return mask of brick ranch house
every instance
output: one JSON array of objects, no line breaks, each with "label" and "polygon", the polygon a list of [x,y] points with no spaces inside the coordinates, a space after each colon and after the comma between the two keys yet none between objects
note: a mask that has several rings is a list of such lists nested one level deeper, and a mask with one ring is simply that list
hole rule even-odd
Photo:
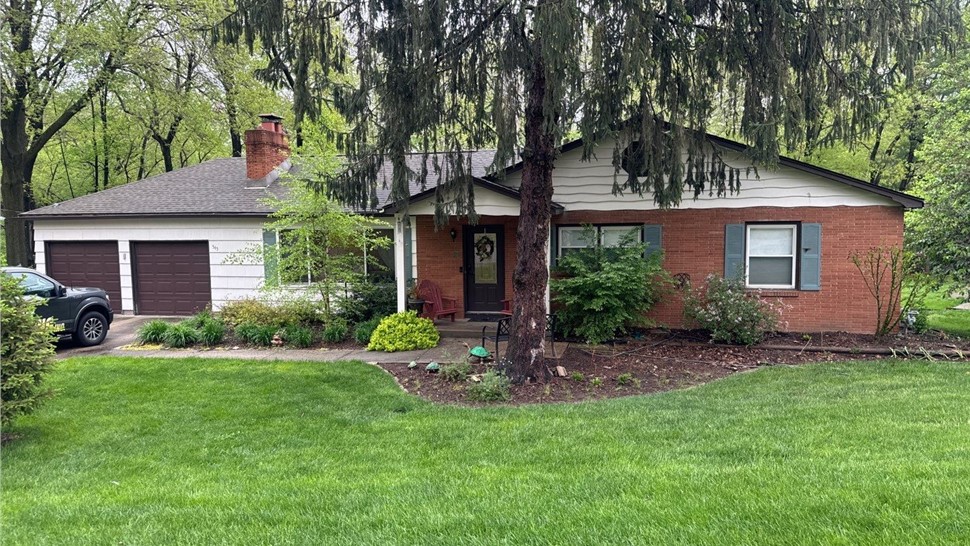
[{"label": "brick ranch house", "polygon": [[[612,143],[597,148],[593,161],[581,161],[582,142],[566,143],[553,171],[554,203],[548,246],[552,264],[564,251],[584,245],[579,236],[585,223],[593,225],[606,245],[621,235],[635,229],[641,241],[663,250],[665,270],[700,283],[712,272],[731,277],[743,269],[748,288],[786,303],[782,324],[789,331],[842,331],[871,334],[876,323],[876,308],[860,274],[848,257],[876,246],[903,245],[903,212],[924,205],[918,198],[788,158],[781,158],[778,169],[745,176],[744,145],[711,135],[711,144],[718,147],[729,165],[742,169],[741,192],[727,197],[700,196],[697,200],[686,198],[676,210],[658,210],[650,196],[612,195],[614,174]],[[411,277],[436,281],[445,294],[458,298],[459,315],[502,310],[502,300],[512,299],[511,278],[517,258],[515,240],[519,209],[517,189],[521,181],[521,164],[509,168],[501,178],[485,177],[476,181],[475,204],[481,219],[473,226],[452,215],[449,225],[435,228],[433,216],[434,189],[413,195],[409,204],[410,226],[405,225],[401,214],[395,214],[397,243],[410,239],[412,257],[406,256],[400,243],[396,255],[400,271],[410,267]],[[651,313],[651,318],[669,327],[683,327],[683,307],[679,296],[664,300]],[[404,307],[404,276],[398,276],[399,307]],[[394,214],[398,207],[391,205],[383,210]],[[481,259],[494,246],[494,255]]]},{"label": "brick ranch house", "polygon": [[[715,136],[709,138],[730,165],[741,168],[741,192],[732,196],[688,198],[674,210],[658,210],[650,196],[613,195],[612,143],[602,144],[592,161],[581,161],[581,142],[565,144],[553,173],[554,207],[548,244],[551,260],[583,244],[579,237],[584,223],[593,225],[606,245],[633,229],[641,240],[665,252],[664,266],[671,274],[684,274],[697,283],[711,273],[730,275],[744,267],[748,286],[788,304],[783,320],[787,330],[871,332],[876,322],[875,306],[849,256],[874,246],[902,245],[904,211],[923,206],[918,198],[784,157],[776,169],[745,176],[744,146]],[[262,228],[270,211],[261,199],[282,193],[279,176],[290,169],[287,141],[278,117],[265,116],[260,127],[246,133],[246,157],[214,160],[25,213],[34,222],[36,266],[67,283],[105,286],[124,314],[187,314],[210,304],[216,309],[229,300],[257,295],[267,272],[262,263],[229,263],[227,257],[253,245],[275,245],[275,234]],[[486,175],[492,152],[469,152],[479,222],[474,226],[453,215],[447,226],[434,226],[434,202],[450,200],[431,185],[426,191],[413,186],[405,220],[402,204],[388,202],[386,189],[379,189],[380,210],[364,211],[393,225],[393,250],[380,257],[394,274],[399,309],[406,308],[408,280],[429,279],[440,285],[444,294],[458,298],[459,317],[501,312],[504,300],[512,299],[511,277],[516,260],[515,236],[519,213],[520,164],[509,168],[499,177]],[[676,296],[661,303],[650,315],[658,322],[675,328],[682,325],[682,305]],[[379,174],[390,181],[389,167]],[[416,170],[421,157],[410,157]]]}]

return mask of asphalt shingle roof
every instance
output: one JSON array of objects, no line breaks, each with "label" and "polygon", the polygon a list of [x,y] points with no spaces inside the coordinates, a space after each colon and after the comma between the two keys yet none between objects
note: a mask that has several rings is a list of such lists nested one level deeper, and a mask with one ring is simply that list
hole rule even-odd
[{"label": "asphalt shingle roof", "polygon": [[[23,214],[27,218],[55,218],[59,217],[116,216],[266,216],[273,210],[262,201],[271,196],[282,197],[285,191],[275,172],[260,180],[251,180],[246,177],[246,158],[221,158],[183,168],[34,210]],[[469,152],[473,177],[484,177],[494,154],[493,150]],[[392,173],[390,162],[385,162],[378,174],[377,197],[381,206],[387,204]],[[408,166],[416,172],[421,168],[422,154],[412,154],[407,157]],[[413,195],[437,184],[430,173],[425,189],[416,181],[410,186]]]}]

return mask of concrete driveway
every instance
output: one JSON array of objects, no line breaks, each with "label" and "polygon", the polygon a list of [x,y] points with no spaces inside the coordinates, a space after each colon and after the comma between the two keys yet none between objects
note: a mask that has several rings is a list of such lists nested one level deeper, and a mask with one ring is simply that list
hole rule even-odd
[{"label": "concrete driveway", "polygon": [[102,344],[90,347],[82,347],[71,340],[61,341],[57,343],[57,357],[62,358],[84,355],[96,355],[105,354],[116,348],[136,342],[137,331],[145,322],[161,317],[120,315],[115,315],[105,340]]}]

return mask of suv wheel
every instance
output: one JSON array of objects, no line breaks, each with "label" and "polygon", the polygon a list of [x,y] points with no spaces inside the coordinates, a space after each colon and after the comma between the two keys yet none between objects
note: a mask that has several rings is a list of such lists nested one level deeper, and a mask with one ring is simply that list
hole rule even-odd
[{"label": "suv wheel", "polygon": [[107,333],[108,327],[106,318],[100,312],[90,312],[83,315],[78,324],[77,329],[74,335],[74,340],[82,346],[91,346],[99,344],[105,339]]}]

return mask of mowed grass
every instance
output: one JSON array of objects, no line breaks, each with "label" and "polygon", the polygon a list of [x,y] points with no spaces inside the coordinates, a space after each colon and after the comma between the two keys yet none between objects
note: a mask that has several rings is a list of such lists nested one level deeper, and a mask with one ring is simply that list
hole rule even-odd
[{"label": "mowed grass", "polygon": [[928,310],[927,324],[931,329],[943,331],[948,334],[970,339],[970,311],[951,309],[963,302],[962,298],[951,297],[956,290],[952,285],[947,285],[928,294],[923,303],[924,309]]},{"label": "mowed grass", "polygon": [[12,431],[22,436],[2,452],[2,531],[4,544],[790,544],[953,544],[966,542],[970,530],[970,364],[948,362],[841,363],[760,369],[685,391],[583,404],[476,409],[434,406],[402,392],[385,372],[362,363],[259,362],[191,359],[79,358],[61,361],[49,381],[60,393],[36,414],[20,421]]}]

